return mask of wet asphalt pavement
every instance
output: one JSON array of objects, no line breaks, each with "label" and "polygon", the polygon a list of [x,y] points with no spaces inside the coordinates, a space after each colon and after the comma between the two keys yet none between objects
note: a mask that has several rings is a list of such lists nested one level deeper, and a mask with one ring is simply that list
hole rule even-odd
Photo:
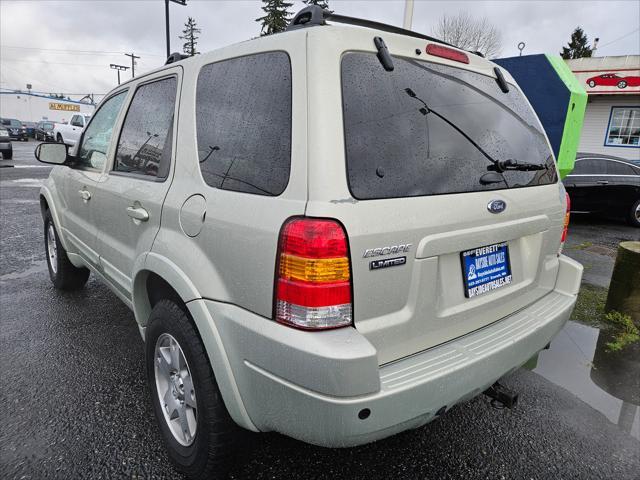
[{"label": "wet asphalt pavement", "polygon": [[[14,161],[0,160],[0,167],[7,164],[27,168],[0,168],[0,406],[0,479],[86,478],[177,478],[166,457],[152,413],[143,368],[143,347],[132,313],[105,287],[92,277],[84,290],[73,293],[57,293],[50,284],[43,253],[42,226],[38,202],[38,185],[50,170],[35,163],[32,143],[14,143]],[[489,478],[636,479],[640,477],[640,442],[635,431],[639,424],[637,404],[627,402],[609,412],[594,401],[583,401],[571,392],[581,392],[568,383],[572,372],[555,375],[554,364],[569,365],[560,334],[549,352],[542,353],[535,371],[520,370],[503,382],[520,393],[520,403],[515,410],[497,410],[483,396],[458,406],[427,426],[358,448],[332,450],[310,446],[276,434],[247,434],[230,478],[237,479],[364,479]],[[613,248],[620,237],[635,237],[638,232],[622,224],[589,220],[574,222],[569,239],[567,253],[592,266],[594,284],[603,283],[614,262],[610,252],[593,253],[588,250],[598,243]],[[593,349],[578,347],[584,357],[576,361],[581,369],[598,352],[593,339]],[[582,325],[570,324],[569,341],[580,337]],[[626,411],[624,427],[618,421]]]}]

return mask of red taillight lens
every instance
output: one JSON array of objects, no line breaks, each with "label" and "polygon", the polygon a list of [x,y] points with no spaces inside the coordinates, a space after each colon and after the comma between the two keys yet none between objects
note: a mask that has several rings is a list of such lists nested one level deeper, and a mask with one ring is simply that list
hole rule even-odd
[{"label": "red taillight lens", "polygon": [[564,244],[567,237],[568,232],[568,228],[570,220],[570,207],[571,207],[569,194],[566,192],[566,209],[565,213],[562,233],[560,246],[559,253],[561,253]]},{"label": "red taillight lens", "polygon": [[440,57],[467,64],[469,64],[469,59],[468,55],[463,52],[447,47],[441,45],[433,44],[428,44],[426,48],[426,53],[435,56]]},{"label": "red taillight lens", "polygon": [[281,230],[277,272],[274,315],[276,320],[282,323],[304,329],[323,329],[347,326],[352,324],[352,304],[350,266],[347,237],[343,228],[337,221],[325,219],[297,218],[286,222]]}]

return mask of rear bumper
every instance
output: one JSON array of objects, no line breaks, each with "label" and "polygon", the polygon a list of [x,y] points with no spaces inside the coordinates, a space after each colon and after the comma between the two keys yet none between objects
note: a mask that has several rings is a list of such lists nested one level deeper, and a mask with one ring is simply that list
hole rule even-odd
[{"label": "rear bumper", "polygon": [[[444,407],[449,408],[480,393],[501,377],[517,368],[546,346],[567,321],[574,307],[582,273],[582,266],[562,255],[555,289],[532,305],[482,329],[410,357],[379,367],[375,350],[354,328],[312,333],[287,328],[230,305],[204,301],[223,340],[233,375],[245,408],[254,425],[261,431],[276,431],[309,443],[330,447],[342,447],[363,444],[427,423]],[[371,413],[363,420],[359,416],[365,408]]]}]

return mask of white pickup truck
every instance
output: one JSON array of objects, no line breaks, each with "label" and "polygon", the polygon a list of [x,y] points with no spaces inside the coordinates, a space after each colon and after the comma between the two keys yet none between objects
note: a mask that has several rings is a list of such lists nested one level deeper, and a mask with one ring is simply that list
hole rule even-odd
[{"label": "white pickup truck", "polygon": [[79,139],[84,129],[89,122],[90,118],[90,115],[79,114],[75,114],[68,123],[56,123],[54,129],[54,138],[60,143],[64,143],[70,146],[74,146]]}]

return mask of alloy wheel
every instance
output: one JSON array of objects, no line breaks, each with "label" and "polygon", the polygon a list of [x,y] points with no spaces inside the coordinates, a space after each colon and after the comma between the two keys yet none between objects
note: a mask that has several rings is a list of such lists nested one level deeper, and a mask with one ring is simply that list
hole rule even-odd
[{"label": "alloy wheel", "polygon": [[154,361],[155,382],[159,402],[162,409],[166,423],[176,441],[185,447],[192,444],[195,438],[197,423],[197,409],[195,389],[190,369],[180,345],[172,335],[165,333],[158,337],[155,348]]},{"label": "alloy wheel", "polygon": [[54,274],[57,273],[57,251],[56,236],[55,229],[52,223],[49,223],[47,230],[47,251],[49,264]]}]

